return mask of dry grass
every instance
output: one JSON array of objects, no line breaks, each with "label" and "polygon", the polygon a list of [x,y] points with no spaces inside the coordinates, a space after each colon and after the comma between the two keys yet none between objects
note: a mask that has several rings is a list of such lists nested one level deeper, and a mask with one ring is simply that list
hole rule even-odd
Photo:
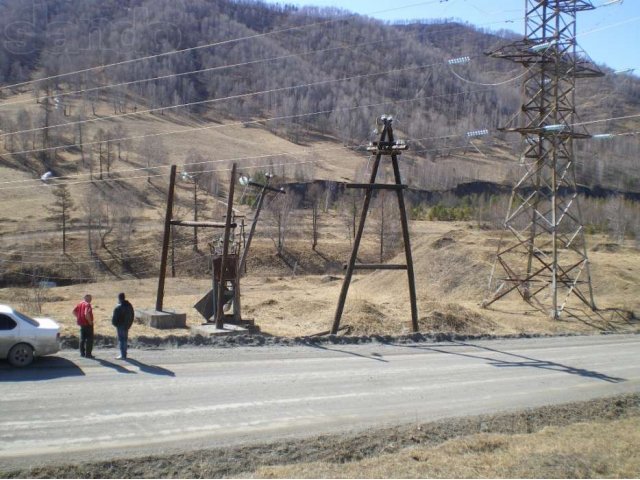
[{"label": "dry grass", "polygon": [[262,467],[252,474],[256,478],[597,478],[637,478],[640,474],[640,417],[605,422],[578,423],[565,427],[547,427],[537,433],[512,435],[494,434],[479,434],[451,440],[435,447],[422,447],[406,448],[395,454],[388,454],[344,464],[336,464],[321,462],[284,466]]},{"label": "dry grass", "polygon": [[[563,319],[554,323],[512,294],[486,310],[479,307],[486,293],[487,281],[501,232],[484,231],[472,223],[415,221],[411,223],[420,328],[424,331],[448,331],[465,334],[489,333],[500,334],[620,331],[638,331],[639,323],[609,310],[594,315],[573,298]],[[274,253],[273,241],[267,236],[266,219],[262,219],[249,261],[249,276],[242,281],[243,316],[254,319],[264,333],[286,336],[308,335],[328,330],[332,323],[341,284],[341,264],[348,260],[351,247],[342,218],[334,211],[321,214],[321,240],[315,253],[309,246],[309,211],[295,211],[290,220],[300,235],[290,237],[288,245],[299,261],[296,276]],[[289,154],[241,164],[248,165],[315,160],[315,165],[305,174],[314,179],[350,180],[366,158],[346,150],[329,139],[317,139],[310,145],[295,145],[259,127],[244,128],[224,119],[213,128],[164,138],[171,163],[181,164],[187,151],[193,148],[226,169],[229,159],[285,152]],[[60,257],[60,234],[36,231],[54,229],[45,207],[53,199],[49,188],[38,182],[35,187],[13,189],[14,184],[0,188],[3,211],[0,218],[1,267],[5,272],[21,268],[20,278],[29,278],[30,272],[44,266],[60,269],[61,277],[68,274],[63,268],[79,273],[74,278],[81,277],[93,266],[86,252],[86,231],[70,232],[70,256]],[[349,292],[341,324],[352,326],[352,334],[401,334],[410,332],[410,314],[406,273],[399,271],[381,271],[355,276]],[[628,246],[612,245],[606,237],[589,238],[595,297],[600,308],[640,312],[640,252]],[[43,293],[42,313],[53,316],[63,324],[63,334],[76,332],[69,312],[85,290],[93,293],[98,322],[97,333],[112,334],[109,318],[118,291],[125,291],[138,308],[155,306],[156,279],[112,281],[106,274],[91,272],[85,274],[99,280],[86,286],[58,287]],[[130,255],[145,255],[150,277],[158,266],[159,242],[167,179],[163,176],[148,184],[143,171],[138,179],[127,182],[136,189],[135,214],[141,219]],[[197,278],[184,277],[168,280],[165,307],[186,312],[190,326],[203,320],[191,306],[209,289],[209,280],[204,274]],[[134,136],[205,125],[191,117],[170,115],[121,118],[128,135]],[[24,289],[6,288],[0,290],[0,302],[20,304],[27,313],[38,313]],[[7,181],[36,179],[41,172],[20,172],[11,165],[0,165],[0,175]],[[87,173],[79,166],[79,153],[64,153],[59,162],[64,173]],[[368,227],[360,257],[365,261],[377,261],[375,236]],[[145,166],[135,152],[137,145],[133,141],[127,159],[116,162],[114,169]],[[136,324],[132,335],[185,334],[185,331],[156,331]],[[77,184],[72,190],[76,204],[81,205],[88,184]],[[177,195],[185,212],[190,196],[186,186],[179,185]],[[203,211],[210,215],[219,199],[210,199]],[[101,114],[111,114],[107,103],[97,106]],[[98,125],[89,125],[85,136],[90,139]],[[83,220],[80,208],[73,213],[75,222]],[[390,262],[403,263],[402,253]],[[291,177],[294,166],[285,173]],[[47,270],[45,277],[56,277]],[[337,278],[323,277],[328,272]]]},{"label": "dry grass", "polygon": [[[514,296],[507,297],[485,310],[479,306],[483,299],[492,256],[499,233],[473,228],[473,224],[417,221],[412,224],[414,231],[413,254],[415,266],[420,329],[424,332],[452,332],[461,334],[578,333],[595,333],[603,331],[632,332],[640,330],[637,314],[640,310],[640,252],[632,248],[602,249],[590,252],[596,300],[601,308],[620,308],[635,312],[636,318],[629,318],[612,311],[602,311],[598,315],[583,307],[577,299],[572,299],[565,315],[560,321],[552,321]],[[257,237],[252,246],[248,275],[242,280],[243,317],[253,319],[264,333],[279,336],[304,336],[330,330],[342,282],[335,266],[348,258],[350,247],[334,217],[333,228],[325,230],[319,246],[320,254],[311,250],[309,241],[303,238],[290,240],[289,247],[300,263],[295,275],[275,254],[273,245],[269,238]],[[410,333],[410,313],[406,273],[401,271],[378,271],[368,274],[355,276],[348,294],[341,325],[350,325],[352,335]],[[136,308],[153,308],[158,280],[148,278],[139,280],[103,281],[91,284],[51,288],[43,293],[42,313],[61,321],[64,334],[74,334],[76,329],[70,311],[85,291],[93,293],[98,333],[113,335],[110,317],[118,292],[125,291]],[[192,306],[210,289],[210,279],[204,274],[197,278],[188,277],[168,278],[164,307],[187,313],[188,325],[195,325],[204,321]],[[0,302],[15,303],[28,296],[28,290],[16,288],[0,289]],[[159,331],[136,323],[131,335],[186,335],[186,330]],[[376,244],[368,240],[364,245],[363,256],[373,256]],[[20,307],[28,313],[36,313],[25,299]],[[329,267],[335,275],[313,274]],[[592,238],[591,244],[602,243],[602,239]],[[400,254],[392,263],[404,261]]]}]

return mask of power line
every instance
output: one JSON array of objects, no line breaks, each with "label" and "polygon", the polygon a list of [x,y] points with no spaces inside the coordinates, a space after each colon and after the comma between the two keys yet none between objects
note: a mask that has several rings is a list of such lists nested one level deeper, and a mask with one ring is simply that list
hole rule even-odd
[{"label": "power line", "polygon": [[[346,46],[335,47],[311,51],[268,58],[233,64],[211,67],[149,78],[134,80],[120,83],[104,85],[73,91],[35,97],[31,99],[5,103],[0,104],[0,108],[13,105],[29,103],[46,99],[57,98],[73,95],[77,95],[99,90],[103,90],[136,84],[171,78],[233,68],[266,62],[270,62],[289,58],[296,57],[318,53],[324,53],[341,49],[350,48],[357,48],[357,45],[344,45]],[[369,45],[368,43],[358,45]],[[20,132],[10,132],[13,133],[22,133]],[[381,41],[372,43],[380,43]]]},{"label": "power line", "polygon": [[[288,151],[262,155],[235,157],[231,157],[220,159],[210,159],[197,162],[182,163],[182,167],[187,167],[211,163],[227,163],[254,160],[258,160],[275,157],[284,156],[310,155],[317,151],[325,152],[333,150],[355,150],[366,147],[367,143],[347,145],[341,145],[333,147],[322,147],[312,148],[302,151]],[[171,167],[172,163],[133,168],[110,170],[109,175],[121,175],[126,173],[157,170]],[[454,134],[408,139],[414,141],[438,140],[456,137],[464,134],[455,133]],[[70,176],[53,177],[56,181],[63,180],[74,180],[84,177],[91,177],[96,174],[88,172]],[[38,185],[42,184],[42,180],[35,178],[0,182],[0,185],[13,184],[32,182]],[[129,177],[123,178],[116,177],[104,179],[104,181],[123,181],[135,178],[147,178],[145,177]],[[93,179],[93,182],[102,181],[98,179]],[[259,165],[251,168],[258,168],[263,167]]]},{"label": "power line", "polygon": [[[125,178],[110,178],[96,179],[73,181],[61,183],[57,185],[76,185],[104,183],[110,183],[122,181],[128,181],[138,179],[145,179],[149,178],[162,177],[166,175],[165,173],[136,176],[129,176]],[[293,166],[297,165],[315,163],[317,160],[310,160],[308,161],[292,162],[264,165],[261,167],[270,166]],[[5,187],[0,188],[0,191],[9,190],[34,189],[34,185],[21,185],[23,186]],[[215,169],[199,171],[198,173],[215,173],[231,171],[231,168],[217,168]],[[170,165],[166,165],[155,168],[163,168],[170,167]],[[254,166],[250,168],[259,168],[262,166]],[[215,162],[223,162],[221,161],[212,161]]]},{"label": "power line", "polygon": [[[40,131],[55,128],[110,120],[116,118],[156,112],[179,108],[212,103],[229,100],[244,98],[251,96],[273,93],[294,89],[310,87],[378,75],[382,75],[417,69],[429,68],[444,65],[440,62],[436,63],[372,73],[308,83],[256,92],[251,92],[224,97],[180,104],[97,118],[47,126],[4,133],[0,134],[0,138],[12,135]],[[271,59],[261,60],[192,71],[184,73],[173,74],[157,77],[94,88],[56,95],[52,95],[38,98],[49,98],[96,90],[165,78],[243,65],[276,59],[302,55],[300,54],[292,54]],[[444,63],[449,65],[451,73],[459,79],[466,82],[482,86],[499,86],[516,80],[527,74],[528,70],[512,78],[497,83],[482,83],[468,80],[459,75],[453,69],[452,59]],[[317,52],[341,49],[348,47],[342,46],[321,50]],[[595,30],[598,31],[618,25],[618,23]],[[467,62],[476,57],[464,57]],[[632,20],[640,19],[639,17],[623,22],[627,23]],[[17,152],[15,154],[32,152],[33,151]],[[581,33],[580,35],[585,35],[594,31]],[[26,101],[3,104],[10,105]],[[358,46],[367,45],[367,43],[358,44]],[[312,51],[303,54],[316,53]],[[52,149],[65,147],[50,147]]]},{"label": "power line", "polygon": [[[100,121],[109,120],[114,118],[166,110],[171,109],[233,99],[243,98],[247,96],[278,92],[296,88],[302,88],[334,82],[346,81],[356,78],[364,78],[374,75],[380,75],[404,70],[402,69],[395,69],[390,71],[359,75],[351,77],[344,77],[340,79],[334,79],[311,83],[256,92],[245,93],[216,99],[212,99],[158,108],[123,114],[104,117],[96,119],[92,119],[75,122],[70,122],[50,126],[4,133],[0,137],[4,137],[10,135],[45,130],[62,126],[67,126]],[[525,74],[522,74],[517,77],[499,83],[489,84],[482,84],[489,86],[497,86],[514,80]],[[438,63],[415,67],[410,67],[407,69],[415,69],[426,68],[441,65]],[[479,83],[477,82],[472,82],[459,76],[453,69],[452,73],[461,80],[472,83]],[[174,74],[155,78],[166,78],[172,76],[183,75],[181,74]],[[147,79],[131,82],[126,82],[126,84],[142,81],[154,80],[152,79]],[[285,58],[291,56],[300,55],[298,54],[291,54],[279,58]],[[335,47],[327,50],[341,49],[346,47]],[[214,69],[223,68],[227,68],[227,66],[222,67],[211,67]],[[110,87],[96,87],[96,89]],[[26,152],[17,152],[15,153],[27,153]],[[468,62],[470,57],[466,57]],[[253,62],[244,62],[247,64]],[[451,64],[451,60],[447,63]],[[124,84],[116,84],[116,86]],[[209,69],[199,70],[204,71]],[[72,94],[77,92],[70,92]],[[42,149],[37,151],[43,151]]]},{"label": "power line", "polygon": [[[39,96],[29,99],[10,102],[0,103],[0,109],[8,106],[29,103],[46,99],[51,99],[91,92],[99,90],[103,90],[147,82],[177,77],[245,66],[297,57],[346,49],[354,49],[386,42],[388,40],[384,39],[383,40],[362,42],[315,50],[272,57],[259,59],[245,62],[224,65],[170,74],[149,78],[135,80],[113,84],[102,85],[70,92],[65,92]],[[423,32],[405,32],[399,35],[404,39],[418,36]],[[479,27],[499,23],[505,23],[505,21],[498,22],[490,22],[478,25]],[[437,33],[440,35],[444,29],[442,29]],[[19,132],[9,132],[12,133],[21,133]]]},{"label": "power line", "polygon": [[577,34],[572,38],[576,38],[589,35],[595,33],[622,25],[635,22],[640,20],[640,16],[636,16],[629,19],[611,24],[601,27],[591,29],[581,33]]},{"label": "power line", "polygon": [[[277,30],[219,41],[197,46],[151,55],[136,58],[87,68],[74,71],[33,80],[0,87],[0,91],[6,89],[14,88],[38,82],[42,82],[54,79],[66,77],[82,73],[86,73],[97,70],[102,70],[118,66],[130,64],[136,62],[174,55],[191,51],[208,48],[277,34],[295,30],[299,30],[321,25],[325,25],[342,21],[360,16],[357,13],[349,16],[336,18],[297,26],[289,27]],[[395,11],[416,6],[433,4],[441,2],[439,0],[428,1],[372,12],[372,15],[391,11]]]},{"label": "power line", "polygon": [[286,87],[282,87],[266,90],[233,95],[229,96],[174,105],[109,116],[52,125],[0,134],[0,138],[12,135],[53,129],[53,128],[106,121],[113,119],[169,110],[174,109],[214,103],[230,100],[235,100],[255,96],[323,85],[359,79],[369,78],[369,77],[422,69],[443,65],[443,63],[439,62],[420,66],[407,67],[372,73],[355,75],[350,77],[344,77],[337,79],[329,79]]},{"label": "power line", "polygon": [[157,133],[118,138],[108,139],[101,141],[86,142],[62,145],[38,149],[34,149],[5,153],[4,156],[9,156],[71,148],[76,147],[118,142],[129,140],[137,140],[145,138],[150,138],[168,135],[199,131],[211,129],[226,128],[234,126],[243,126],[259,124],[272,121],[289,120],[338,112],[339,111],[346,111],[392,104],[411,102],[419,100],[438,98],[471,94],[489,90],[479,90],[477,91],[458,92],[451,94],[445,94],[417,97],[396,101],[390,101],[352,107],[343,107],[301,114],[287,115],[257,120],[237,122],[221,125],[216,124]]},{"label": "power line", "polygon": [[[316,151],[324,151],[349,149],[354,150],[365,146],[368,144],[357,144],[344,146],[311,148],[304,151],[278,152],[270,154],[252,156],[232,157],[221,159],[210,159],[197,162],[183,163],[184,167],[213,163],[227,163],[262,159],[281,156],[308,155]],[[145,171],[147,172],[159,169],[170,168],[172,164],[163,164],[135,168],[111,170],[108,175],[120,175],[126,173]],[[143,176],[120,178],[116,177],[103,179],[98,179],[92,178],[90,181],[69,183],[56,182],[56,184],[73,184],[118,181],[145,178],[148,176]],[[425,137],[411,139],[415,141],[437,140],[455,137],[465,134],[454,133],[456,134]],[[26,179],[0,182],[0,185],[10,185],[29,182],[35,183],[41,185],[43,180],[37,179]],[[53,177],[57,180],[74,180],[84,177],[91,177],[96,174],[91,172],[70,176]],[[440,96],[460,95],[477,93],[481,93],[488,90],[474,90],[476,91],[460,92]],[[418,97],[396,102],[385,102],[388,103],[397,103],[409,101],[417,99],[427,99],[432,97]],[[0,187],[0,191],[9,188]],[[259,166],[250,168],[261,168]],[[160,176],[164,174],[159,174],[154,176]]]},{"label": "power line", "polygon": [[[185,72],[144,79],[137,80],[69,92],[37,97],[36,100],[72,95],[150,81],[228,68],[305,55],[348,48],[357,48],[361,46],[383,42],[379,41],[330,48],[258,60]],[[0,90],[71,75],[91,71],[97,69],[103,69],[132,62],[145,60],[189,51],[258,37],[282,32],[290,30],[305,28],[344,20],[344,18],[336,19],[283,29],[250,36],[241,37],[199,46],[132,59],[105,65],[98,66],[58,75],[1,87]],[[582,33],[575,36],[582,36],[638,20],[640,16],[628,20]],[[425,2],[383,10],[374,13],[381,13],[421,5],[425,5],[437,2]],[[6,106],[30,102],[30,99],[14,102],[0,104],[0,108]],[[510,19],[497,22],[489,22],[478,26],[500,23],[510,22],[514,19]],[[27,132],[33,130],[25,130],[11,133],[18,133]],[[597,7],[609,6],[608,3]],[[465,79],[460,77],[461,80],[468,81]],[[498,84],[485,84],[489,85],[500,85]],[[409,36],[418,35],[414,33]],[[451,73],[457,76],[456,72]],[[75,124],[70,123],[61,125]]]},{"label": "power line", "polygon": [[610,121],[623,120],[629,119],[636,118],[640,117],[640,114],[633,114],[631,115],[622,116],[616,117],[612,117],[604,119],[595,120],[589,121],[579,122],[571,124],[571,126],[581,126]]},{"label": "power line", "polygon": [[[213,159],[197,162],[183,163],[184,167],[213,163],[224,163],[257,160],[281,156],[306,155],[312,154],[315,150],[327,151],[326,147],[299,152],[278,152],[271,154],[253,156],[233,157],[222,159]],[[130,180],[164,176],[164,174],[148,174],[140,176],[128,176],[124,178],[112,177],[101,179],[82,180],[70,182],[57,182],[56,184],[72,185],[91,184],[102,182],[126,181]],[[112,170],[109,175],[120,175],[126,173],[146,171],[169,168],[170,164],[125,169]],[[621,117],[615,117],[585,122],[579,122],[571,125],[575,126],[640,117],[640,113]],[[457,133],[449,135],[408,139],[414,141],[436,140],[464,136],[466,133]],[[0,184],[11,185],[28,182],[42,183],[40,179],[26,179],[0,182]],[[67,176],[55,178],[58,180],[73,180],[83,177],[95,175],[89,172],[72,177]],[[615,134],[606,134],[607,138],[621,136],[634,136],[640,132],[624,132]],[[331,147],[329,148],[338,150],[347,149],[356,149],[365,145],[363,144],[358,145]],[[466,92],[458,92],[454,95],[478,93],[486,90],[478,90]],[[201,173],[208,173],[225,171],[229,169],[205,170]],[[23,187],[0,187],[0,191],[19,189]],[[294,165],[297,163],[280,163],[276,166]],[[269,165],[257,165],[249,168],[262,168]],[[401,103],[405,100],[391,103]],[[414,153],[423,150],[413,150]],[[32,188],[32,186],[26,186],[23,188]],[[598,134],[591,137],[598,138]]]},{"label": "power line", "polygon": [[[200,162],[185,163],[184,166],[192,166],[200,164],[213,163],[217,163],[267,158],[275,156],[309,154],[306,152],[279,152],[277,153],[248,157],[236,157],[225,159],[211,160],[207,160]],[[168,163],[167,165],[158,165],[128,169],[113,170],[109,174],[119,174],[140,171],[148,171],[157,169],[171,167]],[[571,125],[576,126],[640,117],[640,114],[634,114],[625,116],[602,119],[584,122],[578,122]],[[125,180],[125,179],[114,178],[102,179],[104,180],[94,179],[88,181],[70,182],[64,183],[71,185],[85,183],[95,183],[101,181],[109,182],[116,180]],[[0,182],[0,184],[12,184],[28,182],[35,182],[40,183],[40,179],[27,179],[20,180]],[[427,137],[420,139],[415,139],[416,141],[443,138],[450,138],[463,134],[452,134],[452,135],[437,137]],[[135,177],[127,177],[126,180],[152,177],[162,176],[163,174],[147,175]],[[482,92],[487,90],[475,90],[477,91],[459,92],[449,95],[462,95]],[[76,178],[83,176],[93,175],[91,172],[85,174],[81,174],[75,177],[58,177],[59,179]],[[638,132],[625,133],[615,134],[615,136],[625,136],[634,135]],[[384,102],[385,104],[390,103],[401,103],[409,100],[391,102]],[[357,108],[367,108],[371,105],[365,105]],[[124,139],[113,139],[111,141],[126,140]],[[0,190],[5,190],[11,188],[3,187]],[[335,148],[340,149],[347,148],[341,146]],[[265,119],[257,122],[272,120],[270,119]],[[424,97],[425,98],[440,97],[438,96]],[[311,114],[301,114],[305,116]],[[93,142],[94,144],[103,142]],[[196,127],[197,130],[202,127]],[[25,152],[16,152],[16,154]],[[57,148],[65,148],[63,147],[54,147]],[[221,127],[217,124],[216,127]],[[321,150],[326,150],[326,147]],[[358,148],[356,146],[351,148]],[[280,117],[274,117],[279,119]]]}]

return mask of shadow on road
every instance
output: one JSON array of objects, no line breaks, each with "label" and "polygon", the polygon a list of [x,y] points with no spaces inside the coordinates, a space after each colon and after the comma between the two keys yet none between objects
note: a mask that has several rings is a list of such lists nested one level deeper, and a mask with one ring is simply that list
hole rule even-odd
[{"label": "shadow on road", "polygon": [[126,368],[125,367],[104,359],[94,357],[94,360],[101,365],[105,367],[111,368],[115,370],[119,373],[128,374],[135,374],[138,372],[131,371]]},{"label": "shadow on road", "polygon": [[85,375],[81,368],[73,362],[65,358],[53,356],[45,356],[47,357],[36,358],[33,364],[27,367],[17,368],[10,366],[8,362],[4,361],[0,361],[0,382],[37,381],[68,377],[81,376]]},{"label": "shadow on road", "polygon": [[463,342],[451,342],[453,346],[464,346],[473,348],[482,351],[497,353],[507,356],[509,359],[503,360],[477,354],[457,352],[441,347],[417,345],[406,345],[394,344],[395,346],[432,351],[452,355],[483,360],[487,360],[490,365],[500,368],[519,367],[537,368],[562,372],[612,383],[620,383],[628,380],[618,377],[613,377],[599,372],[570,366],[546,360],[541,360],[488,347],[481,346]]},{"label": "shadow on road", "polygon": [[359,357],[363,358],[377,361],[385,363],[388,363],[388,361],[382,358],[375,358],[377,357],[381,357],[381,355],[376,353],[372,353],[371,356],[360,354],[353,352],[339,349],[335,348],[329,348],[325,346],[317,344],[309,343],[307,346],[323,350],[330,351],[338,352]]},{"label": "shadow on road", "polygon": [[138,367],[140,370],[142,372],[155,375],[161,375],[175,377],[175,373],[173,371],[154,365],[146,364],[135,359],[127,358],[126,361],[127,362]]}]

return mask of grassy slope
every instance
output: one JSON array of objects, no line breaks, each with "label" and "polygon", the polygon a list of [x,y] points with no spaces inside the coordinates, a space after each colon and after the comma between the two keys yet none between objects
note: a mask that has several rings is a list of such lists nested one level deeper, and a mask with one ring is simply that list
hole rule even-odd
[{"label": "grassy slope", "polygon": [[[421,331],[443,331],[467,334],[561,333],[566,332],[597,333],[603,331],[631,332],[640,330],[638,319],[626,319],[609,310],[597,315],[583,308],[577,299],[570,299],[569,306],[576,316],[566,316],[560,321],[551,321],[515,296],[509,296],[487,309],[480,308],[499,232],[481,230],[468,223],[415,221],[413,225],[414,237],[413,250]],[[335,275],[305,274],[315,266],[323,269],[325,260],[311,250],[308,239],[291,240],[288,247],[299,257],[300,265],[295,276],[277,256],[270,239],[257,237],[249,263],[249,273],[242,281],[243,318],[253,318],[265,333],[284,336],[312,335],[330,328],[341,285],[338,265],[347,259],[350,249],[348,241],[338,236],[339,227],[335,218],[334,236],[325,231],[318,248],[322,256],[331,260]],[[342,323],[353,327],[352,334],[400,334],[409,332],[410,313],[405,272],[382,271],[356,276],[349,293]],[[94,284],[58,287],[44,291],[43,313],[52,316],[63,323],[63,334],[74,334],[76,328],[68,312],[85,291],[93,292],[99,333],[112,335],[109,318],[118,291],[125,291],[137,308],[151,308],[155,303],[157,282],[154,278],[102,281]],[[637,294],[640,281],[640,252],[631,248],[621,248],[613,252],[598,248],[590,251],[596,300],[601,308],[624,308],[637,313],[640,309],[640,300]],[[209,275],[203,274],[196,278],[183,276],[167,280],[165,307],[187,312],[189,325],[199,324],[202,319],[192,306],[210,287]],[[22,298],[22,307],[28,311],[33,302],[28,299],[29,289],[0,289],[0,302],[13,302]],[[186,334],[183,330],[158,331],[136,324],[131,335]],[[363,253],[372,259],[376,244],[369,238]],[[600,238],[592,237],[591,244],[599,244]]]},{"label": "grassy slope", "polygon": [[640,473],[640,453],[636,447],[640,442],[640,417],[636,416],[622,420],[579,423],[564,427],[547,427],[536,433],[511,435],[483,433],[454,439],[434,447],[420,446],[404,449],[397,453],[381,455],[363,460],[341,464],[321,462],[259,468],[252,476],[258,478],[636,478]]},{"label": "grassy slope", "polygon": [[[636,331],[639,325],[609,312],[599,315],[574,310],[582,305],[569,302],[578,317],[551,322],[513,296],[495,304],[491,310],[480,309],[500,232],[483,230],[471,223],[413,221],[411,227],[421,330],[486,333]],[[335,210],[321,214],[320,244],[315,252],[310,249],[310,210],[298,210],[291,217],[292,232],[287,244],[300,263],[295,275],[276,257],[267,213],[263,216],[249,261],[249,276],[243,280],[243,316],[254,319],[264,332],[277,335],[307,335],[329,329],[341,284],[340,280],[311,275],[325,272],[340,274],[351,250],[344,219]],[[352,152],[329,139],[319,139],[308,145],[295,145],[258,126],[247,128],[229,122],[204,124],[189,117],[166,114],[122,119],[127,135],[135,136],[205,125],[215,127],[195,132],[161,137],[169,153],[169,163],[182,164],[187,150],[197,149],[224,171],[232,158],[261,157],[239,161],[240,167],[315,160],[308,177],[352,181],[356,169],[366,163],[366,157]],[[128,254],[144,256],[149,269],[140,280],[115,280],[106,273],[94,273],[97,285],[61,287],[44,292],[43,312],[61,321],[66,335],[76,331],[68,312],[86,289],[94,293],[96,309],[102,322],[97,332],[111,334],[108,318],[117,293],[124,289],[137,307],[143,308],[155,305],[156,276],[160,247],[159,243],[167,184],[167,169],[161,169],[161,176],[148,183],[144,172],[128,173],[126,186],[137,194],[131,204],[140,222]],[[73,268],[91,263],[86,247],[86,233],[80,228],[71,234],[68,258],[60,257],[60,235],[10,235],[56,229],[45,208],[52,198],[49,188],[37,181],[0,186],[0,200],[4,207],[0,221],[3,268],[49,265],[53,268]],[[343,323],[351,325],[355,334],[409,332],[409,311],[405,272],[387,271],[358,276],[349,293]],[[605,237],[590,237],[589,241],[596,300],[600,308],[621,308],[635,312],[639,310],[640,256],[637,250],[621,246],[609,248]],[[202,321],[192,306],[209,288],[210,281],[206,273],[194,278],[183,276],[168,282],[166,306],[187,312],[191,325]],[[28,312],[36,313],[31,291],[11,289],[0,290],[0,301],[18,303]],[[376,261],[375,219],[369,219],[361,257],[366,261]],[[82,226],[85,191],[91,183],[72,184],[71,190],[78,207],[73,214],[76,224]],[[113,170],[145,167],[133,141],[126,159],[115,162]],[[62,173],[85,175],[77,153],[60,159]],[[37,178],[38,172],[29,173],[2,165],[0,172],[7,181]],[[177,195],[182,214],[189,216],[190,187],[179,184]],[[210,198],[201,212],[212,216],[213,207],[223,200]],[[153,330],[137,324],[132,334],[155,334]],[[503,159],[496,155],[495,163],[484,162],[498,172]],[[97,110],[102,116],[114,113],[103,103]],[[186,248],[181,259],[197,260]],[[85,137],[90,138],[99,121],[89,128]],[[296,168],[285,169],[285,175],[292,177]],[[286,152],[288,156],[262,157]],[[401,255],[392,263],[403,263]],[[198,262],[206,265],[206,254]],[[102,259],[110,256],[101,251]]]}]

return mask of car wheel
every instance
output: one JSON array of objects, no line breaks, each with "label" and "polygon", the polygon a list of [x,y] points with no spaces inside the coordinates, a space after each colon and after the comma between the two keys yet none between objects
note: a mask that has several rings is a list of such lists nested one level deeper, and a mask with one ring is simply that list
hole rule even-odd
[{"label": "car wheel", "polygon": [[29,344],[21,343],[16,345],[11,348],[8,354],[8,360],[10,364],[16,367],[24,367],[29,365],[33,362],[34,356],[34,352],[33,348]]}]

